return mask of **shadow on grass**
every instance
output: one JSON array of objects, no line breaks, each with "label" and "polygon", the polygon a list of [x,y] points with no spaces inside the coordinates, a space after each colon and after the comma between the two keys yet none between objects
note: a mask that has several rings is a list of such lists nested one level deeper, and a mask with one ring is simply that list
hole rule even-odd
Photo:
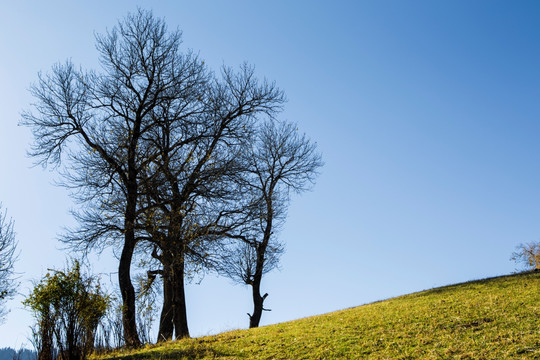
[{"label": "shadow on grass", "polygon": [[162,360],[171,359],[193,359],[231,357],[239,358],[239,354],[228,351],[219,350],[206,344],[197,344],[184,348],[171,348],[164,350],[163,349],[149,350],[138,353],[119,355],[111,357],[108,359],[123,360],[130,360],[157,359]]}]

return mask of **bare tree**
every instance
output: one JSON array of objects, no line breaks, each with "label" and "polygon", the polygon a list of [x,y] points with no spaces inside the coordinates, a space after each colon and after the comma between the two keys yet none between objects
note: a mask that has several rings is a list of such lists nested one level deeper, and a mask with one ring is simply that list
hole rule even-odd
[{"label": "bare tree", "polygon": [[8,311],[5,307],[5,301],[10,298],[15,294],[16,285],[14,277],[14,262],[17,260],[15,235],[13,227],[13,220],[7,218],[7,211],[2,212],[2,205],[0,202],[0,321],[3,321]]},{"label": "bare tree", "polygon": [[235,245],[226,246],[222,253],[222,258],[217,271],[237,282],[251,286],[254,308],[252,314],[248,314],[250,319],[250,327],[258,327],[264,308],[264,302],[269,293],[261,294],[261,283],[263,275],[278,266],[283,247],[276,237],[276,233],[284,222],[291,192],[300,193],[309,189],[314,181],[322,162],[320,154],[316,150],[316,145],[308,140],[305,135],[300,135],[295,124],[282,122],[264,122],[259,129],[255,140],[243,159],[247,167],[245,176],[240,178],[242,185],[251,200],[245,211],[246,221],[240,231],[230,236],[241,241]]},{"label": "bare tree", "polygon": [[524,264],[527,268],[532,269],[536,271],[540,271],[540,241],[536,242],[532,242],[521,244],[516,247],[516,251],[512,253],[511,260],[520,263]]},{"label": "bare tree", "polygon": [[179,31],[169,33],[163,20],[154,18],[150,12],[139,10],[134,14],[130,14],[108,33],[95,36],[103,71],[99,73],[80,71],[70,62],[54,66],[51,73],[44,76],[40,74],[38,83],[30,89],[37,101],[34,105],[35,112],[24,112],[22,123],[31,127],[34,133],[35,141],[31,154],[42,164],[58,166],[63,161],[68,160],[63,172],[65,185],[73,189],[74,196],[87,206],[77,214],[81,227],[73,234],[69,234],[63,239],[71,246],[87,251],[93,248],[99,249],[106,245],[119,244],[121,248],[118,277],[122,300],[124,336],[127,346],[140,346],[137,333],[134,289],[130,273],[132,258],[138,240],[136,230],[140,189],[146,173],[155,160],[149,146],[144,146],[144,141],[151,141],[152,130],[161,120],[155,115],[169,106],[171,99],[175,99],[178,107],[193,93],[192,89],[205,82],[206,73],[204,64],[190,53],[180,54],[181,35]]},{"label": "bare tree", "polygon": [[155,246],[152,255],[160,262],[162,269],[153,272],[162,276],[164,304],[160,321],[159,341],[172,338],[173,330],[176,338],[189,337],[187,322],[184,286],[186,265],[203,266],[208,260],[210,244],[235,226],[234,215],[241,212],[238,188],[233,180],[242,170],[241,155],[248,146],[253,127],[259,116],[273,117],[281,108],[284,98],[282,92],[273,84],[255,79],[253,68],[244,64],[238,72],[225,68],[219,77],[214,77],[192,97],[200,104],[197,114],[185,114],[172,105],[159,115],[161,125],[154,134],[152,146],[157,155],[154,162],[156,174],[144,190],[147,200],[141,228],[148,233],[148,241]]},{"label": "bare tree", "polygon": [[96,353],[110,351],[116,348],[122,348],[125,344],[123,335],[122,314],[122,303],[119,296],[110,296],[110,305],[98,327],[96,335]]}]

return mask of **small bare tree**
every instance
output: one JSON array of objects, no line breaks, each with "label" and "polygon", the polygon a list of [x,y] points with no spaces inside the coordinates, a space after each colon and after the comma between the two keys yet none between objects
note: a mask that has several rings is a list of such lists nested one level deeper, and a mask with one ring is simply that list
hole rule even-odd
[{"label": "small bare tree", "polygon": [[101,322],[100,323],[96,333],[96,343],[95,347],[97,353],[100,353],[123,347],[125,343],[123,335],[122,320],[122,303],[119,295],[110,297],[110,305]]},{"label": "small bare tree", "polygon": [[2,212],[2,205],[0,202],[0,321],[3,321],[8,311],[5,307],[5,301],[13,296],[15,292],[16,286],[14,278],[14,263],[17,257],[16,252],[16,246],[15,235],[13,227],[13,220],[7,218],[7,211]]},{"label": "small bare tree", "polygon": [[251,201],[245,212],[246,222],[239,232],[231,234],[231,238],[240,239],[238,243],[228,246],[223,250],[218,272],[237,282],[251,286],[254,308],[252,314],[248,314],[250,319],[250,328],[258,327],[262,314],[264,302],[269,293],[261,294],[261,282],[264,274],[278,267],[280,255],[283,251],[283,244],[277,239],[276,234],[285,220],[287,208],[291,192],[300,193],[309,189],[323,163],[314,143],[309,141],[305,135],[300,135],[295,124],[283,122],[267,121],[260,126],[250,150],[243,155],[246,169],[243,177],[240,177],[241,186]]},{"label": "small bare tree", "polygon": [[527,268],[532,269],[536,271],[540,271],[540,241],[536,242],[532,242],[521,244],[516,247],[516,251],[512,253],[511,259],[517,263],[523,263]]}]

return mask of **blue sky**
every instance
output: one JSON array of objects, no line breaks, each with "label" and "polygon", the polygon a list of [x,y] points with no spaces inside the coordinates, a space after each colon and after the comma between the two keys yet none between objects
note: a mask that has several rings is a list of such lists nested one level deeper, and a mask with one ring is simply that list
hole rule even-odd
[{"label": "blue sky", "polygon": [[[68,254],[55,239],[64,227],[74,223],[67,211],[74,206],[65,189],[53,185],[56,172],[33,166],[26,154],[31,138],[29,129],[17,127],[21,112],[33,102],[27,90],[39,71],[48,71],[53,63],[70,59],[86,68],[98,68],[93,34],[114,26],[119,18],[140,6],[167,20],[169,27],[182,29],[185,48],[194,49],[214,70],[224,65],[236,66],[245,61],[256,66],[257,75],[276,81],[289,97],[282,118],[294,121],[317,143],[326,163],[313,191],[294,198],[281,236],[287,247],[280,269],[263,279],[263,291],[270,293],[265,305],[273,310],[263,314],[263,325],[336,310],[436,286],[513,272],[518,266],[508,260],[516,244],[540,239],[540,108],[540,3],[535,1],[294,1],[255,2],[251,1],[103,1],[82,2],[58,1],[23,1],[4,3],[0,15],[0,200],[14,220],[21,254],[15,268],[20,274],[20,296],[7,304],[12,311],[0,329],[0,346],[31,346],[27,338],[32,319],[20,302],[49,267],[62,267]],[[251,306],[249,289],[207,275],[200,284],[187,287],[188,314],[192,336],[246,327]],[[109,273],[116,271],[115,259],[107,252],[94,259],[94,272]]]}]

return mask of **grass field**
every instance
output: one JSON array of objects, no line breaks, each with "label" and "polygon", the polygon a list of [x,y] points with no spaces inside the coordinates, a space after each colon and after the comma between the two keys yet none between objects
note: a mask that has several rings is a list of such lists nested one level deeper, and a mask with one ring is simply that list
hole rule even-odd
[{"label": "grass field", "polygon": [[101,359],[364,359],[540,359],[540,273],[529,272],[447,286],[327,314],[255,329],[232,331],[213,336],[178,341],[148,347],[135,351],[119,351],[106,355]]}]

